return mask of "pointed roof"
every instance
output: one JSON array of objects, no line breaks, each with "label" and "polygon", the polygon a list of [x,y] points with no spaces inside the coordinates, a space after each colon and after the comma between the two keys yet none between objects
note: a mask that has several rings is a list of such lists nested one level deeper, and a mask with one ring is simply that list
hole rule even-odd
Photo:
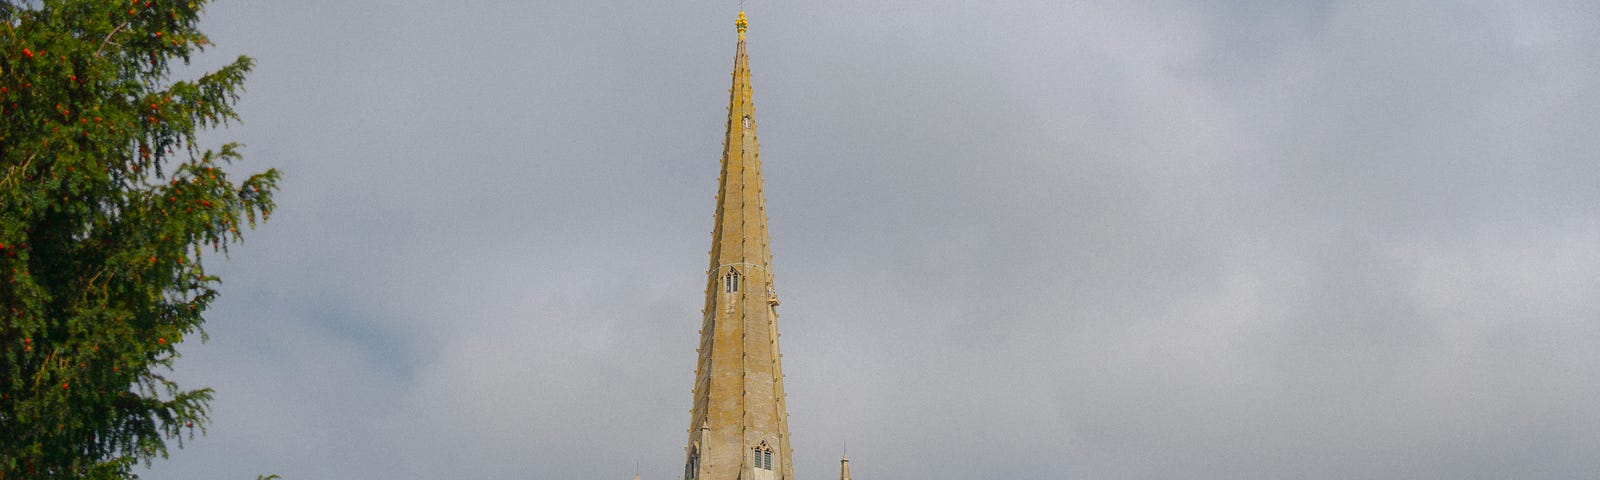
[{"label": "pointed roof", "polygon": [[[714,269],[721,266],[732,266],[748,279],[766,281],[770,264],[770,250],[759,154],[748,58],[745,37],[748,23],[742,11],[736,24],[739,33],[729,103],[721,171],[712,256]],[[746,272],[749,268],[760,269],[760,273]]]},{"label": "pointed roof", "polygon": [[736,23],[739,33],[728,105],[705,299],[688,442],[685,447],[685,480],[746,480],[754,470],[773,471],[772,480],[793,480],[793,468],[779,344],[768,229],[745,34],[748,24],[742,13]]}]

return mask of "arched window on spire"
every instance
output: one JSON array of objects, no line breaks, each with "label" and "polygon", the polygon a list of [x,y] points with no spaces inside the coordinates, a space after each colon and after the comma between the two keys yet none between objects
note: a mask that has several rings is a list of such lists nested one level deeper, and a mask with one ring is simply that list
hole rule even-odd
[{"label": "arched window on spire", "polygon": [[739,291],[740,275],[736,269],[730,268],[723,278],[724,282],[724,289],[725,293],[735,293]]},{"label": "arched window on spire", "polygon": [[753,456],[752,461],[752,465],[756,480],[772,480],[774,477],[773,449],[764,442],[762,444],[752,449]]}]

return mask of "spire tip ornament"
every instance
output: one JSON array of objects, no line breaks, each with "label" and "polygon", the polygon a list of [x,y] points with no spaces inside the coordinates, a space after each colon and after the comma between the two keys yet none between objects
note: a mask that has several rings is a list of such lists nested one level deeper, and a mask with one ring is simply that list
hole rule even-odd
[{"label": "spire tip ornament", "polygon": [[736,26],[740,40],[744,40],[748,26],[748,22],[745,15],[744,11],[741,10],[738,18],[736,22]]}]

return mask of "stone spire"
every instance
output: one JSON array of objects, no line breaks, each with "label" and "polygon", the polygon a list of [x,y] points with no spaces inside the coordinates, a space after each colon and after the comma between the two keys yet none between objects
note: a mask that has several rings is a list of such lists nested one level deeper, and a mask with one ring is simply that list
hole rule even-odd
[{"label": "stone spire", "polygon": [[841,463],[841,467],[840,480],[851,480],[848,454],[846,453],[842,455]]},{"label": "stone spire", "polygon": [[747,24],[742,11],[737,23],[740,37],[737,45],[721,169],[714,236],[711,253],[713,271],[720,265],[748,264],[760,271],[758,276],[740,269],[740,274],[754,286],[763,286],[769,282],[767,268],[770,262],[770,252],[757,138],[746,44],[743,38]]},{"label": "stone spire", "polygon": [[770,248],[745,36],[748,24],[742,11],[736,24],[739,34],[733,71],[707,281],[685,466],[685,480],[787,480],[793,478],[790,442],[778,342],[776,306],[778,302],[774,292]]}]

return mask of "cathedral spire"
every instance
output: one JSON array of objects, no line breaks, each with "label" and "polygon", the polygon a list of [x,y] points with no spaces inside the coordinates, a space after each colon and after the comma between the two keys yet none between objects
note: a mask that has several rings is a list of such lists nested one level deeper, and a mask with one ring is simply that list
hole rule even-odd
[{"label": "cathedral spire", "polygon": [[847,452],[842,455],[841,462],[841,467],[840,480],[851,480],[850,470],[849,465],[849,460]]},{"label": "cathedral spire", "polygon": [[[740,34],[736,49],[722,158],[722,163],[712,255],[713,266],[742,264],[761,271],[764,276],[770,263],[770,254],[761,171],[748,58],[744,36],[748,23],[742,11],[736,25]],[[759,276],[751,278],[758,287],[767,280]]]},{"label": "cathedral spire", "polygon": [[786,406],[778,344],[777,301],[774,293],[768,230],[745,35],[749,24],[742,12],[736,24],[739,34],[734,62],[706,288],[693,403],[685,463],[684,480],[788,480],[793,478]]}]

